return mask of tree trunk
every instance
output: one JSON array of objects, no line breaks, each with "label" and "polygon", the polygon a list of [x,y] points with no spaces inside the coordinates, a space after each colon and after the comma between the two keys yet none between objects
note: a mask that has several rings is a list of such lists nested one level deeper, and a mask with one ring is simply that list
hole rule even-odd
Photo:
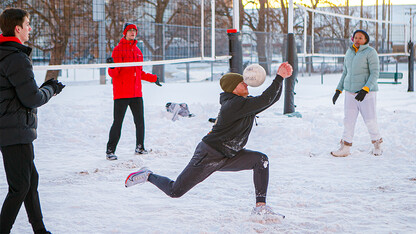
[{"label": "tree trunk", "polygon": [[[61,20],[57,20],[55,28],[59,30],[52,35],[52,38],[55,44],[51,52],[51,56],[50,60],[49,65],[61,65],[64,57],[68,42],[70,33],[71,31],[72,15],[74,8],[71,4],[71,0],[64,0],[64,4],[63,9],[53,10],[50,12],[54,15]],[[45,76],[45,81],[52,79],[57,79],[60,70],[48,70]],[[59,10],[63,10],[63,17],[59,15]]]},{"label": "tree trunk", "polygon": [[[67,44],[66,42],[65,45],[63,45],[55,46],[51,53],[51,56],[49,65],[61,65],[62,63],[62,59],[65,55],[65,51]],[[57,79],[57,78],[59,74],[60,70],[48,70],[45,77],[45,81],[49,80],[50,79]]]}]

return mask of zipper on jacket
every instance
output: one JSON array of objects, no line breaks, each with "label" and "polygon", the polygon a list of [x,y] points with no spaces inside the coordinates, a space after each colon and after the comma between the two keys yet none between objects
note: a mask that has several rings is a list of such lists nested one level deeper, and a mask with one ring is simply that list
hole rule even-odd
[{"label": "zipper on jacket", "polygon": [[27,114],[26,125],[29,126],[29,119],[31,111],[28,109],[26,111]]}]

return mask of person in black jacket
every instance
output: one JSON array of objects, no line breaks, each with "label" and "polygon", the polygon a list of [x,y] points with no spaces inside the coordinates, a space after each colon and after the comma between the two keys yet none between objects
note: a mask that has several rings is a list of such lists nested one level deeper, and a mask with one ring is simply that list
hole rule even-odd
[{"label": "person in black jacket", "polygon": [[246,149],[244,147],[248,141],[248,137],[252,129],[255,116],[277,102],[281,95],[282,82],[284,78],[291,76],[293,70],[291,66],[286,62],[279,67],[277,74],[271,85],[260,95],[255,97],[248,97],[248,92],[247,85],[243,80],[242,75],[234,73],[225,74],[220,81],[220,85],[224,92],[220,94],[220,102],[221,106],[216,123],[211,130],[202,140],[198,145],[192,158],[189,163],[174,182],[168,178],[155,174],[147,168],[142,168],[137,172],[131,173],[127,178],[124,185],[128,187],[148,181],[155,185],[170,197],[180,197],[196,185],[201,182],[216,171],[230,171],[253,170],[254,174],[254,182],[256,198],[256,206],[253,210],[253,213],[270,213],[275,214],[268,205],[266,207],[266,196],[268,184],[269,170],[269,166],[268,157],[263,153]]},{"label": "person in black jacket", "polygon": [[51,97],[59,93],[64,86],[56,80],[48,80],[39,88],[35,82],[30,56],[31,48],[22,44],[29,40],[29,35],[31,30],[29,18],[29,14],[24,10],[15,8],[8,8],[0,14],[0,28],[2,32],[0,36],[0,149],[3,157],[4,167],[9,188],[0,213],[0,233],[10,233],[12,227],[23,202],[34,233],[49,233],[44,226],[38,192],[38,174],[34,162],[34,151],[32,142],[36,139],[37,117],[37,107],[47,103]]}]

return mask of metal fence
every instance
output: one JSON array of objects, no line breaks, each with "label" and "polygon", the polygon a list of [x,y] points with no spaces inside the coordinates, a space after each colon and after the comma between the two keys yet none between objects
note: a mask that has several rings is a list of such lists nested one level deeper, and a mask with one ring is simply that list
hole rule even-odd
[{"label": "metal fence", "polygon": [[[20,7],[30,12],[32,29],[29,45],[34,48],[32,55],[34,65],[87,64],[103,63],[122,37],[123,25],[126,21],[138,25],[138,45],[144,55],[144,59],[148,61],[188,58],[205,56],[211,58],[211,32],[212,26],[210,1],[206,1],[202,12],[200,0],[167,0],[163,1],[143,0],[57,0],[50,1],[37,0],[3,0],[0,4],[0,12],[8,7]],[[241,21],[245,25],[241,31],[241,37],[243,48],[243,61],[245,65],[252,63],[259,63],[270,71],[273,63],[279,63],[285,60],[286,42],[286,35],[275,26],[270,26],[267,32],[259,32],[248,27],[245,19]],[[217,5],[215,12],[215,56],[229,55],[229,44],[226,29],[233,27],[230,12],[232,5],[227,5],[227,1],[216,1]],[[313,42],[314,51],[318,53],[335,54],[343,54],[350,43],[349,39],[342,38],[333,33],[322,33],[331,29],[324,25],[319,27],[320,34],[315,33]],[[321,66],[322,58],[311,58],[303,59],[299,58],[299,68],[304,71],[314,72],[315,64],[319,64],[316,69],[323,69],[327,72],[339,72],[343,58],[328,58],[325,62],[325,66]],[[300,54],[304,52],[303,40],[304,34],[301,24],[304,19],[301,11],[296,10],[298,28],[295,29],[297,50]],[[270,9],[267,13],[267,25],[279,23],[268,15],[281,16],[280,9]],[[312,47],[312,39],[308,34],[307,47],[308,52]],[[202,43],[201,22],[204,22],[204,39]],[[256,17],[256,11],[250,10],[250,17]],[[163,75],[155,65],[153,72]],[[340,29],[344,29],[341,23]]]}]

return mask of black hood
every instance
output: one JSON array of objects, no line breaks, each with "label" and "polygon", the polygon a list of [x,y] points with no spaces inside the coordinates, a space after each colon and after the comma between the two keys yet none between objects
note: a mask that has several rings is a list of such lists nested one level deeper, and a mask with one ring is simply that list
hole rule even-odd
[{"label": "black hood", "polygon": [[29,47],[16,42],[11,41],[7,41],[0,44],[0,61],[9,55],[13,53],[21,51],[30,56],[32,49]]},{"label": "black hood", "polygon": [[232,93],[226,92],[224,92],[220,94],[220,103],[221,105],[225,103],[223,102],[225,102],[231,99],[236,96],[238,95]]}]

